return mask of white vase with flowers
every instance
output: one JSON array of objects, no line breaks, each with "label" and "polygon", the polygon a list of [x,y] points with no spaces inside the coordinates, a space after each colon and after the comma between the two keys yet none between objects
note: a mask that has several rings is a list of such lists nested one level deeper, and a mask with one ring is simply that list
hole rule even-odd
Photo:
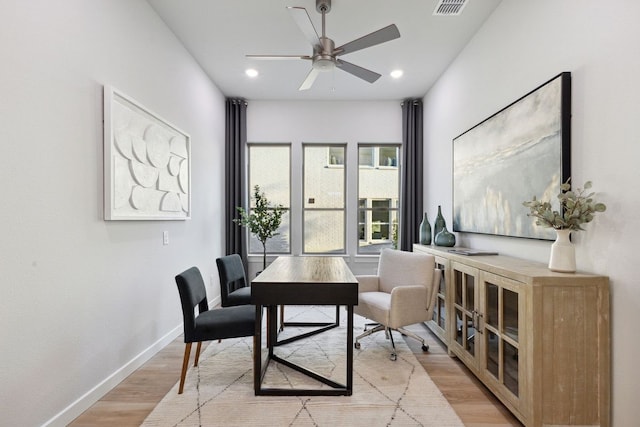
[{"label": "white vase with flowers", "polygon": [[570,239],[571,232],[584,230],[583,225],[592,221],[596,212],[603,212],[607,209],[604,203],[596,202],[593,198],[594,192],[586,193],[592,186],[591,181],[587,181],[582,188],[571,190],[570,177],[565,183],[561,184],[561,190],[557,197],[560,209],[554,210],[551,202],[539,200],[534,196],[532,200],[522,203],[531,210],[527,215],[536,218],[536,225],[555,229],[557,237],[551,248],[549,269],[553,271],[568,273],[576,272],[575,248]]}]

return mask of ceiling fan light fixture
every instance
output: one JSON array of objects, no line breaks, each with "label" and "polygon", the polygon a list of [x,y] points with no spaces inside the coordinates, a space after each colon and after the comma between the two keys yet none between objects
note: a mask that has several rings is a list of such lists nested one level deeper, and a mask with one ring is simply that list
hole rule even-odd
[{"label": "ceiling fan light fixture", "polygon": [[323,72],[333,70],[335,67],[335,62],[331,59],[321,58],[313,61],[312,67],[317,70]]},{"label": "ceiling fan light fixture", "polygon": [[257,70],[251,68],[245,70],[245,73],[248,77],[253,78],[257,77],[259,73],[258,72]]},{"label": "ceiling fan light fixture", "polygon": [[395,79],[401,78],[403,74],[403,70],[397,69],[392,71],[391,70],[390,76]]}]

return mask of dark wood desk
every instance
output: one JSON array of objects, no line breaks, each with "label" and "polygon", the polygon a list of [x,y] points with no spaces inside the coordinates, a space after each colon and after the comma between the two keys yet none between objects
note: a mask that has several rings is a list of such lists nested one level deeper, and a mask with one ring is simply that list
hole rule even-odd
[{"label": "dark wood desk", "polygon": [[[351,395],[353,383],[353,307],[358,301],[358,282],[341,257],[279,257],[252,281],[252,303],[256,305],[256,333],[254,337],[254,390],[256,395]],[[347,307],[346,378],[347,385],[335,382],[317,373],[279,357],[274,352],[274,348],[277,344],[277,305],[343,305]],[[271,359],[332,387],[331,389],[314,389],[266,388],[262,386],[264,375]],[[263,307],[267,307],[267,343],[268,355],[263,364],[262,347],[262,317]]]}]

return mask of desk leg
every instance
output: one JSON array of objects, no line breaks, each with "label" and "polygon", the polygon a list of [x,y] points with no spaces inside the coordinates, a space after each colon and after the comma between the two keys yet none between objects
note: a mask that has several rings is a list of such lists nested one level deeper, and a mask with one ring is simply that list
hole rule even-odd
[{"label": "desk leg", "polygon": [[255,331],[253,345],[254,369],[254,394],[258,394],[261,386],[262,374],[262,355],[261,351],[262,343],[262,313],[263,307],[260,305],[256,305],[255,327]]},{"label": "desk leg", "polygon": [[[315,372],[293,363],[274,354],[274,346],[279,344],[277,340],[278,328],[277,314],[278,306],[274,305],[266,306],[267,313],[266,326],[268,355],[263,365],[262,353],[262,306],[256,304],[256,328],[254,338],[254,395],[277,395],[281,396],[302,395],[310,396],[327,395],[337,396],[342,395],[352,395],[353,385],[353,305],[347,305],[347,336],[346,385],[335,382]],[[333,389],[297,389],[263,388],[262,383],[269,363],[272,359],[281,364],[330,386]],[[329,329],[338,326],[333,324]]]},{"label": "desk leg", "polygon": [[271,305],[267,307],[267,345],[269,352],[270,359],[274,353],[274,346],[277,342],[278,326],[277,305]]},{"label": "desk leg", "polygon": [[353,385],[353,353],[354,349],[353,340],[353,305],[348,305],[347,308],[347,374],[346,395],[352,395]]},{"label": "desk leg", "polygon": [[[274,337],[273,345],[278,346],[283,345],[324,332],[337,327],[340,325],[340,306],[336,304],[336,317],[334,322],[283,322],[284,326],[307,327],[317,327],[317,329],[298,335],[287,338],[279,341],[277,338],[277,333]],[[282,332],[282,327],[278,330]]]}]

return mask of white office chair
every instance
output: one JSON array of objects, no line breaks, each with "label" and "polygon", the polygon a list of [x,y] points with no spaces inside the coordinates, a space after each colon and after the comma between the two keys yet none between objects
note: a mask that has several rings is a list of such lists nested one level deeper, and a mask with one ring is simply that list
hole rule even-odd
[{"label": "white office chair", "polygon": [[431,319],[436,298],[438,286],[440,282],[441,271],[435,268],[435,260],[432,255],[415,253],[389,249],[383,249],[380,255],[377,275],[366,275],[356,276],[359,283],[359,296],[358,305],[353,308],[355,313],[373,321],[378,325],[371,329],[366,329],[364,333],[356,337],[354,345],[356,349],[360,348],[359,340],[373,333],[384,330],[391,342],[393,350],[390,356],[391,360],[396,360],[397,356],[391,330],[396,330],[421,342],[423,351],[428,351],[428,347],[422,338],[403,327]]}]

